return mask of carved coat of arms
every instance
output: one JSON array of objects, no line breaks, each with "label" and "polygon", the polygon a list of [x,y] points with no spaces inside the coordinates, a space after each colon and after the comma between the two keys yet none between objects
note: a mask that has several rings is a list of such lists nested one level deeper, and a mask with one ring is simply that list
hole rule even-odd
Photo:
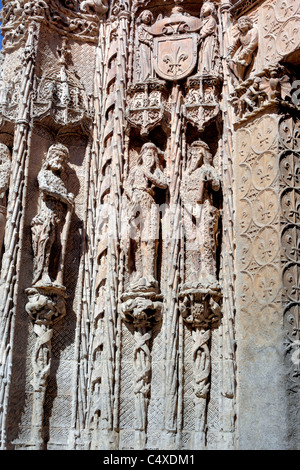
[{"label": "carved coat of arms", "polygon": [[199,18],[184,15],[180,13],[175,13],[169,18],[165,18],[156,22],[151,28],[151,32],[154,36],[153,47],[153,62],[154,68],[158,76],[164,79],[169,80],[176,81],[184,78],[191,74],[197,62],[197,58],[198,36],[196,31],[200,29],[201,24]]}]

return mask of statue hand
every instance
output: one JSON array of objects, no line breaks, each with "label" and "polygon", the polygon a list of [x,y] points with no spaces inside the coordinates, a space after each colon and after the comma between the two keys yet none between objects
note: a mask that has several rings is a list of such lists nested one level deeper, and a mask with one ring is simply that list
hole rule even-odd
[{"label": "statue hand", "polygon": [[207,170],[207,169],[202,172],[201,177],[202,181],[207,182],[212,180],[211,170]]},{"label": "statue hand", "polygon": [[245,63],[246,66],[245,60],[246,54],[246,52],[245,51],[241,51],[241,52],[238,56],[236,60],[239,61],[237,62],[241,64]]},{"label": "statue hand", "polygon": [[147,188],[147,192],[153,197],[155,196],[155,190],[154,192],[155,185],[152,184],[150,188]]}]

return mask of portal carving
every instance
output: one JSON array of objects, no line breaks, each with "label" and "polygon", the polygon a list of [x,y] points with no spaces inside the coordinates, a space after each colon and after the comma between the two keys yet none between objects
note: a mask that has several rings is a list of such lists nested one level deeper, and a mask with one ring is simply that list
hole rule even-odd
[{"label": "portal carving", "polygon": [[[299,34],[300,8],[298,0],[25,0],[3,0],[0,96],[0,240],[1,273],[0,286],[0,449],[55,449],[102,450],[134,450],[202,450],[246,448],[297,448],[300,440],[295,398],[299,393],[300,296],[299,277],[300,195],[299,144]],[[278,374],[273,382],[268,379],[267,369]]]}]

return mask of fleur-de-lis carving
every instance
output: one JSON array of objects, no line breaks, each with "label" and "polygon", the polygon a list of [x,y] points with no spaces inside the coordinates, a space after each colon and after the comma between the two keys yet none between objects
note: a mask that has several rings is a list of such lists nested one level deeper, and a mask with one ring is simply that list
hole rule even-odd
[{"label": "fleur-de-lis carving", "polygon": [[187,54],[182,53],[180,55],[180,47],[178,47],[175,56],[172,57],[168,54],[164,56],[163,61],[167,64],[169,64],[169,69],[168,67],[167,73],[171,73],[176,76],[178,72],[182,72],[182,62],[186,61],[188,58]]}]

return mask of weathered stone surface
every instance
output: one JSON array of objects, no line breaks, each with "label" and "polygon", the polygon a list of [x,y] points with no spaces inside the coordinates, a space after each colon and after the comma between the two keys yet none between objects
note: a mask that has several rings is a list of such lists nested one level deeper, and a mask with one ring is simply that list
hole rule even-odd
[{"label": "weathered stone surface", "polygon": [[0,63],[0,264],[0,449],[133,449],[299,449],[300,364],[299,207],[300,194],[299,169],[299,110],[300,8],[297,0],[184,1],[140,0],[41,0],[3,1],[3,48]]}]

